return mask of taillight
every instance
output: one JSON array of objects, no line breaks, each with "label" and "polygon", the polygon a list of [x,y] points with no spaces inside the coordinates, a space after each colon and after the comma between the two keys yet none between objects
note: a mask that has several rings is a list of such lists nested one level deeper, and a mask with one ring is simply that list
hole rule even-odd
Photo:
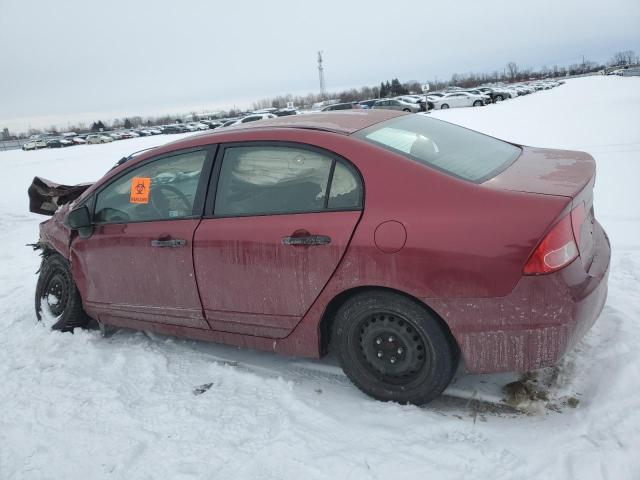
[{"label": "taillight", "polygon": [[548,233],[539,244],[531,255],[524,267],[523,273],[526,275],[535,275],[551,273],[564,267],[577,258],[579,254],[578,245],[580,228],[585,218],[585,208],[583,203],[559,221]]}]

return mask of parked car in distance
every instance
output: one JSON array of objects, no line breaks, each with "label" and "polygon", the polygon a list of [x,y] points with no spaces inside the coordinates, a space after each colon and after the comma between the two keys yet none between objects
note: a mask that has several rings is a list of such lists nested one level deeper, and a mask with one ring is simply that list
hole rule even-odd
[{"label": "parked car in distance", "polygon": [[53,139],[47,140],[46,144],[48,148],[60,148],[70,146],[74,144],[70,141],[65,139],[55,138],[57,139]]},{"label": "parked car in distance", "polygon": [[464,92],[469,93],[483,98],[485,106],[491,103],[493,103],[493,101],[492,97],[488,94],[486,94],[477,89],[469,89]]},{"label": "parked car in distance", "polygon": [[419,104],[411,103],[397,99],[385,99],[375,102],[374,105],[370,108],[375,109],[393,110],[415,113],[422,111],[422,109]]},{"label": "parked car in distance", "polygon": [[202,130],[206,130],[209,128],[208,125],[205,124],[200,122],[192,122],[186,125],[190,126],[188,127],[193,127],[194,129],[194,131]]},{"label": "parked car in distance", "polygon": [[445,109],[459,107],[481,106],[485,105],[486,96],[472,94],[462,91],[457,91],[455,92],[448,93],[441,97],[433,100],[435,110],[436,109]]},{"label": "parked car in distance", "polygon": [[[427,111],[427,104],[425,101],[425,95],[401,95],[394,98],[408,103],[412,103],[418,105],[422,111]],[[428,108],[431,109],[432,107]]]},{"label": "parked car in distance", "polygon": [[36,177],[29,190],[30,211],[53,216],[41,224],[37,245],[43,257],[35,294],[36,314],[40,319],[44,308],[56,321],[53,327],[65,331],[84,326],[92,317],[104,325],[127,327],[308,357],[320,357],[331,348],[348,377],[363,391],[380,400],[420,404],[430,401],[444,390],[463,360],[467,372],[527,371],[555,364],[584,334],[599,316],[606,299],[610,244],[592,209],[596,162],[587,153],[517,146],[437,119],[384,110],[301,115],[249,124],[190,137],[132,156],[92,185],[64,186]]},{"label": "parked car in distance", "polygon": [[200,122],[207,126],[208,129],[214,129],[221,125],[223,123],[222,122],[210,120],[203,120]]},{"label": "parked car in distance", "polygon": [[360,105],[356,103],[357,104],[351,103],[337,103],[335,104],[329,105],[322,108],[321,111],[328,111],[347,110],[360,108]]},{"label": "parked car in distance", "polygon": [[46,140],[42,139],[31,139],[22,145],[22,150],[24,151],[31,150],[35,150],[41,148],[47,148],[47,144]]},{"label": "parked car in distance", "polygon": [[479,87],[473,90],[469,90],[470,92],[477,91],[481,94],[488,95],[493,103],[499,102],[512,97],[508,92],[497,88],[489,87]]},{"label": "parked car in distance", "polygon": [[78,145],[83,145],[87,143],[87,142],[84,138],[77,136],[78,137],[73,137],[71,140],[73,144]]},{"label": "parked car in distance", "polygon": [[220,127],[222,128],[230,126],[234,124],[239,120],[237,119],[229,119],[225,121],[224,121]]},{"label": "parked car in distance", "polygon": [[93,134],[88,136],[87,136],[86,140],[88,144],[100,144],[113,142],[114,139],[110,136],[105,134]]},{"label": "parked car in distance", "polygon": [[369,109],[378,101],[382,99],[377,98],[379,99],[370,99],[358,102],[361,108]]},{"label": "parked car in distance", "polygon": [[257,114],[251,114],[234,121],[231,125],[237,125],[242,124],[268,119],[277,118],[275,114],[269,113],[261,113]]},{"label": "parked car in distance", "polygon": [[286,116],[294,115],[298,114],[298,111],[294,108],[282,108],[272,112],[275,115],[279,117]]},{"label": "parked car in distance", "polygon": [[162,133],[167,134],[172,134],[185,133],[190,131],[186,129],[184,125],[180,124],[174,124],[172,125],[167,125],[163,127],[162,132]]}]

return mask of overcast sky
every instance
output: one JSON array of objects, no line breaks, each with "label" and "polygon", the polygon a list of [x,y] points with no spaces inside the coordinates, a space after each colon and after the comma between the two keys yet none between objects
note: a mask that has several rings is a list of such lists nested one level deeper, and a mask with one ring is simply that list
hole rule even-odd
[{"label": "overcast sky", "polygon": [[386,1],[335,1],[253,0],[210,1],[158,0],[60,1],[0,0],[0,128],[20,129],[94,119],[166,113],[216,107],[249,106],[254,100],[279,94],[319,91],[316,52],[324,50],[327,90],[376,84],[396,76],[402,81],[442,79],[455,72],[500,70],[508,61],[535,68],[545,65],[578,63],[584,57],[597,61],[607,60],[615,51],[630,49],[640,53],[640,0],[609,0],[603,3],[585,0],[481,1],[430,2],[426,0]]}]

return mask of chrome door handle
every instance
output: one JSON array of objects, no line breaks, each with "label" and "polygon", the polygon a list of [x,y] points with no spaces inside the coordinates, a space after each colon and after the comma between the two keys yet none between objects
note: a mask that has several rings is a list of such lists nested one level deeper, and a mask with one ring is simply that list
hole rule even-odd
[{"label": "chrome door handle", "polygon": [[151,240],[151,247],[168,247],[172,248],[179,247],[186,245],[186,240],[180,239],[170,239],[166,240]]},{"label": "chrome door handle", "polygon": [[282,238],[282,243],[285,245],[292,245],[294,246],[299,245],[304,246],[321,245],[325,245],[330,243],[332,239],[328,236],[322,235],[308,235],[306,236],[290,236]]}]

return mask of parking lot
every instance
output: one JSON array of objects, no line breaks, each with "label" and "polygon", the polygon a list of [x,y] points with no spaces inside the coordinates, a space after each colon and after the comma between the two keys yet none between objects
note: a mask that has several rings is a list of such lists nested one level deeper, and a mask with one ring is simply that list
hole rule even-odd
[{"label": "parking lot", "polygon": [[172,135],[226,128],[230,126],[290,115],[301,115],[326,111],[357,109],[386,109],[417,113],[426,113],[436,110],[444,110],[452,108],[483,107],[541,92],[547,91],[564,84],[564,80],[546,79],[519,83],[492,85],[483,85],[473,88],[448,87],[439,91],[427,91],[423,94],[408,94],[387,98],[367,99],[345,103],[337,99],[321,102],[311,108],[269,108],[244,112],[244,114],[232,117],[203,115],[199,120],[191,121],[181,120],[168,124],[139,126],[135,128],[103,129],[99,131],[79,132],[66,132],[61,134],[47,133],[32,135],[27,141],[16,140],[4,143],[0,149],[20,148],[25,151],[47,148],[59,148],[110,143],[116,141],[159,135]]}]

